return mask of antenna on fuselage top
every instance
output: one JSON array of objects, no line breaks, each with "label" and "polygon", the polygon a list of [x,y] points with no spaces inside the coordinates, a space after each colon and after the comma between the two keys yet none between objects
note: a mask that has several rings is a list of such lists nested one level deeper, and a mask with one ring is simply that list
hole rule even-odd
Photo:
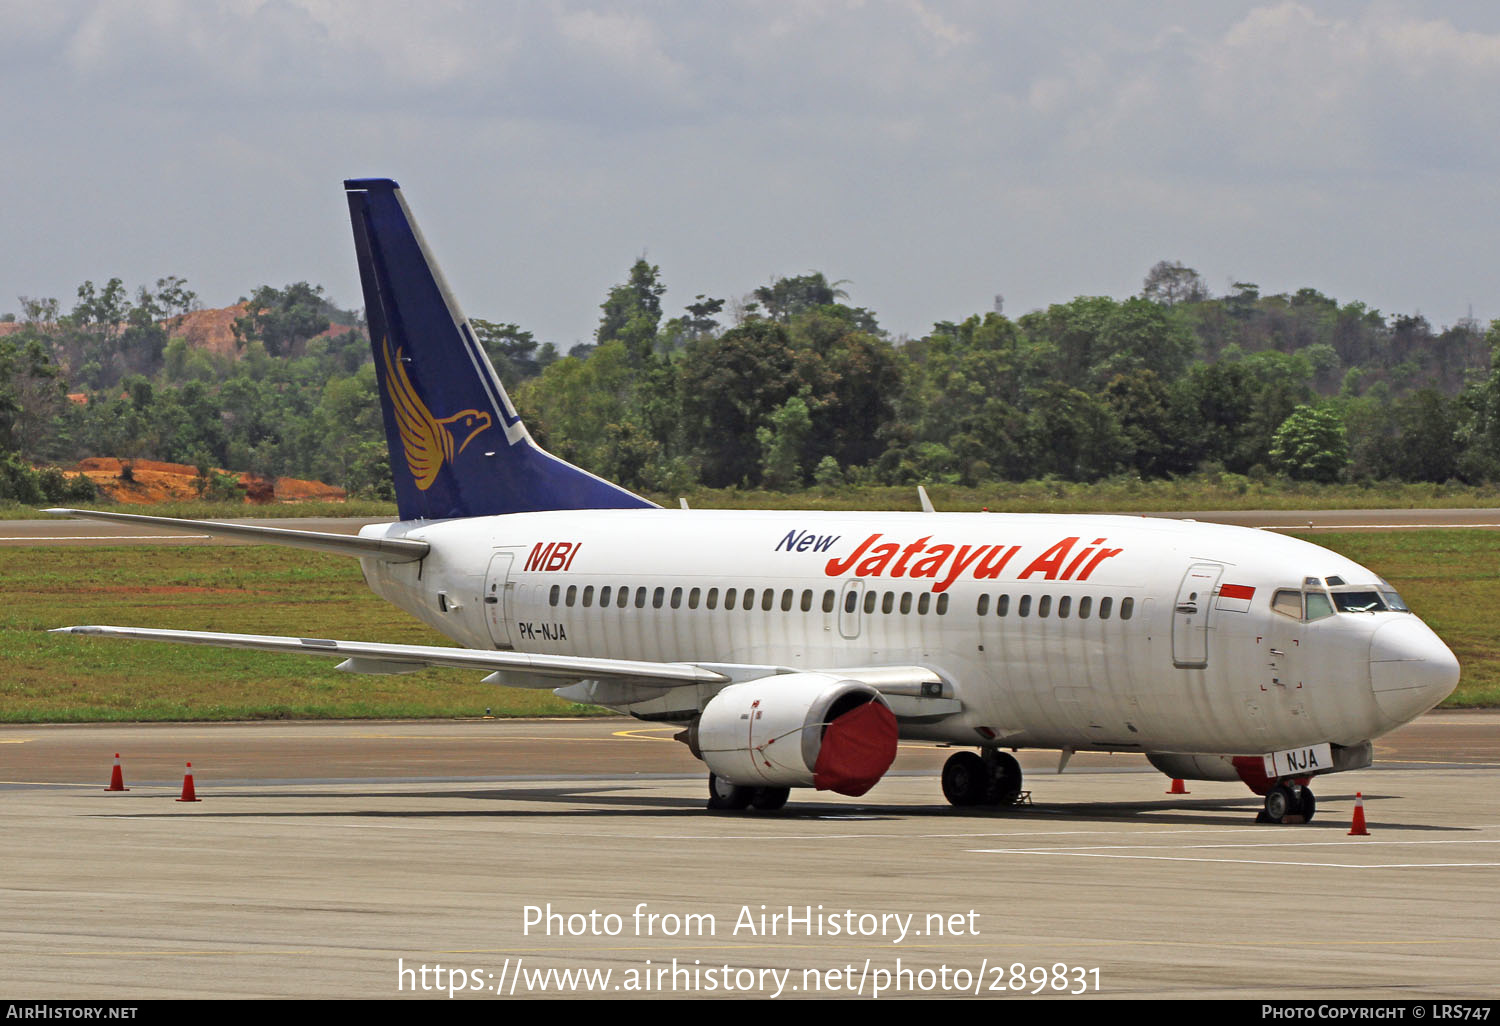
[{"label": "antenna on fuselage top", "polygon": [[922,511],[926,513],[932,513],[936,512],[933,504],[924,486],[918,485],[918,490]]}]

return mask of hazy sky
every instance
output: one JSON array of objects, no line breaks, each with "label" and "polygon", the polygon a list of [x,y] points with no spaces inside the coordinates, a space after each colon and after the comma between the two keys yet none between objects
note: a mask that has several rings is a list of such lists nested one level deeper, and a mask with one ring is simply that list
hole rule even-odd
[{"label": "hazy sky", "polygon": [[1500,318],[1500,5],[1489,3],[1017,3],[953,0],[596,3],[333,0],[0,1],[5,245],[0,246],[0,310],[19,310],[18,295],[59,297],[70,308],[79,282],[121,276],[130,287],[182,274],[208,307],[228,304],[261,284],[320,282],[343,305],[361,305],[341,179],[377,175],[398,180],[468,314],[518,323],[565,348],[592,335],[604,294],[642,253],[661,268],[669,315],[700,294],[738,297],[775,276],[823,270],[895,333],[924,334],[932,323],[988,310],[999,292],[1010,316],[1082,294],[1133,295],[1153,262],[1173,258],[1198,269],[1216,294],[1245,279],[1272,293],[1302,287],[1447,324],[1467,314]]}]

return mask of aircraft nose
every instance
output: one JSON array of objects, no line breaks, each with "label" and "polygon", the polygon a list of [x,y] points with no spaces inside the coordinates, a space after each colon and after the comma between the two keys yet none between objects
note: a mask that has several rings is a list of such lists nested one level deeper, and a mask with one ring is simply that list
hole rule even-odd
[{"label": "aircraft nose", "polygon": [[1452,652],[1429,627],[1413,616],[1404,616],[1379,627],[1370,641],[1370,668],[1372,689],[1379,708],[1396,723],[1405,723],[1431,708],[1452,693],[1459,681],[1459,664]]}]

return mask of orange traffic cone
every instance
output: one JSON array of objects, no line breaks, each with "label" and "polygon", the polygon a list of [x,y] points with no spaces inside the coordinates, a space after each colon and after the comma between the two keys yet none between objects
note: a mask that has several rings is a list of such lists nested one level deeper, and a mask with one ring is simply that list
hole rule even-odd
[{"label": "orange traffic cone", "polygon": [[1185,785],[1184,780],[1173,778],[1170,790],[1166,793],[1170,795],[1184,795],[1192,793],[1185,789]]},{"label": "orange traffic cone", "polygon": [[121,761],[119,753],[115,753],[112,773],[110,783],[106,790],[112,792],[120,792],[130,790],[123,785]]},{"label": "orange traffic cone", "polygon": [[1356,798],[1356,802],[1353,815],[1353,820],[1348,836],[1369,836],[1369,831],[1367,831],[1362,792],[1358,792]]},{"label": "orange traffic cone", "polygon": [[196,798],[191,767],[191,763],[188,761],[183,786],[181,797],[176,801],[183,802],[197,802],[202,800]]}]

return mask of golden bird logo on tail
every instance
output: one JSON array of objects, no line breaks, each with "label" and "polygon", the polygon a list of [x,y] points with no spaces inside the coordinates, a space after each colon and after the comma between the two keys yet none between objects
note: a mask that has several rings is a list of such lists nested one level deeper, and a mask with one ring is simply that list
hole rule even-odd
[{"label": "golden bird logo on tail", "polygon": [[[444,462],[451,462],[475,436],[492,426],[491,414],[470,408],[444,418],[435,418],[420,397],[407,374],[399,348],[393,355],[387,338],[382,343],[386,379],[408,467],[419,490],[426,491],[434,482]],[[456,442],[456,432],[468,431],[462,442]]]}]

